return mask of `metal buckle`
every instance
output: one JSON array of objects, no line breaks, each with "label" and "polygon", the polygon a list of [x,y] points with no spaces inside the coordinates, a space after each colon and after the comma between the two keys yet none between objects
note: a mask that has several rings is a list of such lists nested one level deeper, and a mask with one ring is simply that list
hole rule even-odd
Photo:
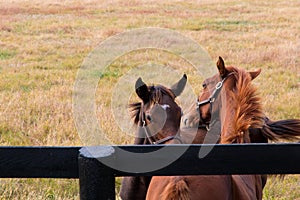
[{"label": "metal buckle", "polygon": [[216,90],[218,90],[222,87],[223,83],[223,81],[221,81],[217,83],[215,87]]}]

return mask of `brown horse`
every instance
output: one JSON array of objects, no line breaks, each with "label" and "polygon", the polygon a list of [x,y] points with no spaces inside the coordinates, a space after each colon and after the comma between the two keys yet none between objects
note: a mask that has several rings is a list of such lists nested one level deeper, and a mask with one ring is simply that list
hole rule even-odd
[{"label": "brown horse", "polygon": [[[221,123],[220,138],[220,143],[226,144],[237,143],[245,143],[250,142],[249,128],[262,128],[264,121],[264,116],[259,98],[256,93],[256,91],[251,82],[261,71],[249,72],[233,67],[226,67],[221,57],[217,64],[220,73],[208,79],[204,83],[204,91],[200,98],[203,103],[199,108],[200,114],[200,120],[209,126],[212,116],[216,116]],[[226,175],[222,176],[192,176],[160,177],[156,179],[152,179],[149,187],[146,199],[250,199],[262,199],[262,192],[265,176],[257,175]]]},{"label": "brown horse", "polygon": [[[132,112],[132,117],[134,118],[134,122],[137,126],[137,132],[134,144],[142,145],[155,144],[182,143],[179,133],[180,123],[182,112],[180,108],[175,101],[175,98],[180,95],[186,84],[187,78],[185,74],[179,81],[170,88],[161,85],[153,86],[148,86],[143,82],[141,78],[138,79],[135,85],[137,95],[143,102],[134,103],[129,106]],[[121,198],[125,200],[140,199],[145,199],[147,190],[151,179],[151,177],[124,177],[122,183],[120,194]]]}]

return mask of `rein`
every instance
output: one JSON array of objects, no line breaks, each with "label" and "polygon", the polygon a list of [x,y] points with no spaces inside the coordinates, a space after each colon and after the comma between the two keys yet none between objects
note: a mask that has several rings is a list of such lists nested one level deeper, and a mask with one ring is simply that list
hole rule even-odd
[{"label": "rein", "polygon": [[[197,98],[197,109],[200,113],[200,107],[206,105],[206,104],[210,104],[210,109],[212,112],[212,108],[213,104],[218,96],[222,88],[224,83],[227,79],[230,76],[234,74],[234,72],[231,72],[219,82],[216,85],[214,90],[208,99],[204,100],[199,102]],[[207,126],[206,124],[200,125],[199,123],[198,128],[206,128],[208,131],[210,122]]]}]

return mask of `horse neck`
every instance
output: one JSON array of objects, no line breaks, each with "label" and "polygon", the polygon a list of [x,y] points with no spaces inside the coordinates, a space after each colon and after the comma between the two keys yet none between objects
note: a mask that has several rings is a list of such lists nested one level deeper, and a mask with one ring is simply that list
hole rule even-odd
[{"label": "horse neck", "polygon": [[227,94],[222,91],[220,97],[221,105],[218,106],[220,106],[219,115],[219,119],[221,122],[221,139],[220,143],[229,143],[223,140],[225,139],[232,135],[235,135],[234,119],[236,111],[234,107],[232,106],[233,102],[233,98],[225,98],[230,96],[227,95]]},{"label": "horse neck", "polygon": [[225,90],[221,92],[221,97],[222,107],[220,111],[220,116],[222,124],[221,137],[221,143],[231,143],[234,141],[240,143],[246,143],[250,142],[249,132],[249,128],[261,128],[263,125],[263,121],[264,115],[262,110],[262,106],[260,102],[260,98],[257,96],[257,92],[251,82],[251,78],[249,74],[244,71],[240,71],[235,75],[236,81],[234,87],[230,90],[222,89]]}]

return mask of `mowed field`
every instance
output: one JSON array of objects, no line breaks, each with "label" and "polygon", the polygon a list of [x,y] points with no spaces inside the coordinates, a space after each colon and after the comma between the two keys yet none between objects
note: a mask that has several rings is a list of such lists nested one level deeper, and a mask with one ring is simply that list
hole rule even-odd
[{"label": "mowed field", "polygon": [[[275,120],[300,117],[300,2],[296,0],[244,0],[164,1],[152,0],[104,1],[86,0],[80,1],[66,0],[58,1],[20,0],[12,1],[0,0],[0,146],[19,145],[42,146],[72,146],[85,145],[83,135],[79,136],[74,121],[72,96],[77,73],[86,57],[103,41],[113,35],[138,28],[157,27],[175,30],[199,43],[210,55],[213,60],[217,60],[218,56],[222,56],[227,64],[238,66],[249,70],[261,68],[263,73],[254,81],[262,97],[266,115]],[[201,82],[190,68],[180,69],[189,63],[167,52],[147,49],[129,53],[115,60],[107,69],[105,73],[97,74],[99,82],[95,97],[97,108],[96,112],[100,126],[108,133],[107,137],[115,144],[131,144],[133,138],[120,131],[111,112],[111,95],[119,78],[128,70],[147,63],[157,63],[187,73],[189,82],[197,93],[201,91]],[[38,179],[0,179],[0,199],[79,199],[78,180]],[[288,175],[282,180],[271,176],[264,191],[264,199],[289,200],[300,199],[300,175]]]}]

